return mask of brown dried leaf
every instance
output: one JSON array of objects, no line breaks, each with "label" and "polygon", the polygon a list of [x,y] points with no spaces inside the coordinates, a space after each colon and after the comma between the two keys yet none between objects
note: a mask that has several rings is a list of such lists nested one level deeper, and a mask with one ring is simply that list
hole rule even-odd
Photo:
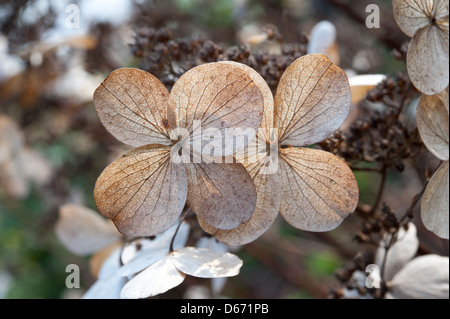
[{"label": "brown dried leaf", "polygon": [[281,196],[279,190],[278,177],[275,173],[278,164],[276,151],[268,157],[266,147],[270,147],[269,143],[277,139],[273,132],[274,100],[270,89],[262,77],[253,69],[238,63],[232,62],[219,62],[235,64],[247,72],[258,86],[263,94],[264,102],[264,114],[260,129],[257,134],[257,138],[250,142],[246,148],[236,154],[236,158],[245,168],[253,180],[257,194],[256,205],[255,210],[249,220],[234,229],[228,230],[224,230],[213,227],[198,216],[199,224],[205,231],[215,236],[216,239],[229,245],[241,245],[253,241],[263,234],[272,224],[277,217],[279,209]]},{"label": "brown dried leaf", "polygon": [[449,162],[448,160],[443,163],[431,178],[423,196],[421,204],[421,218],[426,228],[442,238],[449,239]]},{"label": "brown dried leaf", "polygon": [[113,224],[108,220],[103,218],[96,212],[86,207],[73,204],[66,204],[61,207],[59,211],[59,218],[55,226],[55,232],[59,239],[69,251],[77,255],[87,255],[98,251],[120,240],[121,236],[117,231]]},{"label": "brown dried leaf", "polygon": [[85,299],[119,299],[121,291],[126,282],[126,279],[117,275],[117,271],[121,265],[120,258],[121,248],[116,248],[105,260],[101,266],[99,270],[97,275],[98,279],[85,293],[82,298]]},{"label": "brown dried leaf", "polygon": [[215,228],[208,224],[200,218],[198,218],[199,223],[203,230],[212,235],[218,240],[228,245],[241,245],[246,244],[255,240],[268,230],[275,220],[279,211],[281,198],[280,187],[277,174],[264,174],[261,170],[265,167],[265,162],[254,162],[245,166],[250,175],[253,179],[256,188],[257,196],[255,209],[250,219],[239,226],[231,230],[222,230]]},{"label": "brown dried leaf", "polygon": [[157,144],[170,145],[169,132],[169,126],[167,116],[168,101],[169,93],[163,84],[156,78],[152,75],[142,70],[130,68],[121,68],[112,72],[97,89],[94,94],[94,102],[99,117],[102,123],[109,132],[120,141],[126,144],[136,147],[142,146],[148,144]]},{"label": "brown dried leaf", "polygon": [[351,170],[343,160],[333,154],[319,150],[306,148],[289,148],[280,150],[280,178],[282,194],[281,208],[280,212],[287,222],[296,228],[311,231],[328,231],[337,227],[348,215],[354,211],[358,203],[359,191],[356,180]]},{"label": "brown dried leaf", "polygon": [[250,176],[242,165],[237,163],[215,163],[205,164],[201,163],[197,164],[194,163],[185,165],[189,183],[189,189],[187,202],[189,206],[200,218],[213,227],[226,230],[235,228],[248,220],[254,211],[256,203],[256,192],[255,187]]},{"label": "brown dried leaf", "polygon": [[449,90],[448,88],[441,93],[433,96],[421,95],[417,109],[417,126],[421,137],[424,143],[430,152],[438,158],[445,161],[449,159]]},{"label": "brown dried leaf", "polygon": [[343,70],[333,64],[324,54],[311,54],[300,58],[295,61],[287,68],[280,81],[275,97],[275,127],[279,129],[280,144],[299,146],[310,145],[325,139],[342,124],[348,114],[351,100],[350,88],[347,76]]},{"label": "brown dried leaf", "polygon": [[170,156],[170,147],[159,145],[150,145],[133,150],[114,162],[105,169],[97,180],[94,191],[94,198],[99,212],[113,221],[121,233],[131,237],[156,235],[166,230],[175,223],[185,205],[187,194],[187,179],[184,167],[171,161]]},{"label": "brown dried leaf", "polygon": [[[215,128],[221,132],[223,138],[214,142],[219,149],[223,145],[228,146],[225,142],[225,129],[230,128],[252,129],[256,131],[262,120],[264,104],[262,94],[258,86],[243,68],[228,63],[209,63],[193,68],[180,77],[173,87],[170,96],[170,105],[169,120],[172,126],[186,129],[193,135],[192,140],[202,141],[198,144],[191,142],[196,151],[201,153],[207,136],[196,135],[194,131],[198,125],[194,127],[194,121],[199,121],[202,131]],[[236,151],[243,148],[247,145],[242,138],[235,143]],[[228,147],[218,156],[227,156],[233,154],[233,147]]]}]

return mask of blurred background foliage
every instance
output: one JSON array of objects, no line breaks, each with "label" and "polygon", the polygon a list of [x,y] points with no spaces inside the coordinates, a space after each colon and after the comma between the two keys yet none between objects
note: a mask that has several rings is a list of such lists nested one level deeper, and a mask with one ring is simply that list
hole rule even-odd
[{"label": "blurred background foliage", "polygon": [[[379,73],[391,75],[406,69],[404,63],[393,58],[392,49],[400,50],[406,39],[395,25],[392,15],[391,1],[301,0],[172,0],[168,1],[148,0],[68,0],[64,1],[36,0],[0,1],[0,265],[0,298],[63,298],[78,297],[95,281],[88,268],[89,258],[74,256],[61,245],[53,232],[60,205],[75,203],[95,208],[92,195],[95,182],[101,171],[126,148],[108,134],[98,120],[92,101],[92,92],[113,69],[125,66],[137,67],[140,61],[130,50],[137,29],[166,27],[177,37],[198,37],[228,46],[248,44],[249,37],[260,34],[265,25],[273,25],[287,43],[297,43],[320,20],[330,20],[336,27],[342,68],[357,73]],[[222,295],[239,298],[324,298],[337,283],[334,272],[357,254],[361,248],[353,237],[359,231],[361,222],[356,214],[347,219],[338,229],[328,233],[310,233],[297,231],[279,219],[269,232],[255,242],[240,249],[237,253],[245,262],[240,275],[230,279]],[[403,210],[408,206],[413,195],[420,191],[423,183],[415,170],[409,167],[403,174],[389,174],[385,191],[386,201]],[[357,172],[362,203],[373,204],[381,178],[369,172]],[[448,244],[422,230],[422,250],[448,255]],[[378,3],[382,12],[380,29],[367,29],[364,24],[366,16],[365,8],[368,3]],[[81,289],[68,290],[65,286],[66,266],[73,262],[81,267]],[[209,285],[207,280],[192,278],[163,297],[180,297],[193,285]],[[80,7],[80,28],[68,28],[66,22],[70,13],[65,10],[72,2]],[[252,50],[264,50],[256,45]]]}]

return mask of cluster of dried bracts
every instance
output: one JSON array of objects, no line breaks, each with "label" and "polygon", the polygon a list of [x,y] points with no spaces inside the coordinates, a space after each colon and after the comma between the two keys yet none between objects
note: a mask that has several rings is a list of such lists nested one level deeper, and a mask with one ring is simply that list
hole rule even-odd
[{"label": "cluster of dried bracts", "polygon": [[219,240],[228,244],[245,244],[257,238],[268,229],[279,212],[295,228],[312,231],[326,231],[336,228],[347,215],[353,212],[358,202],[358,187],[352,172],[343,160],[330,153],[305,147],[320,142],[336,130],[346,118],[350,105],[350,87],[346,74],[324,55],[314,54],[299,58],[284,72],[274,99],[268,86],[258,73],[247,66],[232,62],[211,63],[195,67],[179,78],[170,92],[151,74],[135,69],[124,68],[114,71],[95,92],[94,102],[103,125],[119,140],[136,148],[111,164],[100,176],[95,187],[94,196],[99,212],[113,221],[120,232],[129,237],[156,235],[168,229],[175,223],[187,204],[197,216],[200,226]]},{"label": "cluster of dried bracts", "polygon": [[426,227],[440,237],[448,239],[449,235],[449,103],[449,2],[444,0],[422,1],[413,1],[393,0],[394,16],[399,27],[407,35],[412,37],[407,54],[407,69],[412,82],[422,94],[417,111],[417,127],[424,143],[433,155],[442,160],[442,164],[430,180],[422,199],[421,208],[422,219]]}]

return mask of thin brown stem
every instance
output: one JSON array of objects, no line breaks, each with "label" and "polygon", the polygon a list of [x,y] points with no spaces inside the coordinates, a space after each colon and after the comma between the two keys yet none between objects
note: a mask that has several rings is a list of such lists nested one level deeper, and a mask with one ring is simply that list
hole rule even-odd
[{"label": "thin brown stem", "polygon": [[403,215],[399,220],[400,225],[404,225],[408,223],[413,217],[413,211],[416,205],[418,204],[422,197],[428,185],[428,182],[427,182],[419,193],[413,197],[413,198],[410,205],[406,211]]},{"label": "thin brown stem", "polygon": [[[421,192],[414,196],[412,200],[410,205],[403,216],[399,220],[400,229],[408,223],[413,217],[413,211],[415,207],[418,203],[422,197],[425,190],[428,184],[426,184],[421,191]],[[384,281],[386,269],[387,260],[387,256],[388,252],[397,240],[398,236],[398,230],[392,234],[388,242],[384,247],[385,252],[383,260],[381,266],[380,275],[382,280]],[[386,284],[386,282],[383,283]]]},{"label": "thin brown stem", "polygon": [[172,252],[174,251],[174,247],[173,247],[175,239],[181,226],[181,225],[185,219],[187,215],[190,210],[189,209],[185,209],[181,215],[180,218],[179,224],[178,224],[174,234],[171,240],[170,247],[169,249],[171,253]]},{"label": "thin brown stem", "polygon": [[370,211],[369,212],[369,216],[373,216],[376,211],[380,205],[383,194],[387,176],[387,168],[385,165],[381,170],[381,179],[380,186],[379,186],[377,194],[376,199]]}]

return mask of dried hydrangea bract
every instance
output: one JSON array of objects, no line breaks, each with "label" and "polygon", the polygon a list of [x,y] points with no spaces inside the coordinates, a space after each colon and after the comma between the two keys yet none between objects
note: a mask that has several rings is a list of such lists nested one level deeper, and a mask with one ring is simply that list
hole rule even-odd
[{"label": "dried hydrangea bract", "polygon": [[[199,219],[201,227],[220,241],[230,245],[245,244],[257,238],[269,228],[279,211],[286,220],[293,226],[300,229],[312,231],[327,231],[336,228],[347,216],[355,210],[359,197],[359,190],[354,175],[346,163],[335,155],[319,150],[300,147],[319,142],[333,133],[346,118],[350,105],[350,88],[347,77],[343,71],[322,54],[312,54],[298,59],[284,72],[273,103],[266,99],[264,120],[257,139],[247,149],[248,153],[239,154],[238,160],[243,163],[252,176],[257,189],[257,200],[255,212],[247,222],[236,228],[228,231],[221,231],[208,224],[205,220]],[[264,154],[251,152],[250,148],[255,148],[259,145],[269,146]],[[270,171],[266,168],[275,163],[278,169]],[[278,130],[278,134],[273,134],[273,129]]]},{"label": "dried hydrangea bract", "polygon": [[165,292],[181,284],[185,280],[186,275],[178,270],[172,261],[170,255],[166,255],[166,256],[153,264],[138,274],[131,280],[126,283],[120,294],[121,298],[126,299],[135,299],[151,297]]},{"label": "dried hydrangea bract", "polygon": [[[385,259],[384,280],[389,281],[411,260],[412,260],[417,253],[419,246],[419,240],[417,237],[417,227],[412,223],[407,224],[408,229],[401,228],[394,239],[392,234],[385,234],[380,242],[379,247],[376,251],[375,258],[375,264],[382,265]],[[395,240],[387,252],[386,251],[385,247],[389,247],[389,243],[394,241]]]},{"label": "dried hydrangea bract", "polygon": [[[221,132],[228,128],[243,127],[255,130],[260,126],[263,114],[263,98],[259,88],[240,66],[222,63],[211,63],[196,67],[185,73],[176,83],[169,95],[166,88],[152,75],[136,69],[123,68],[112,72],[94,93],[94,102],[98,115],[106,129],[119,140],[136,148],[114,162],[104,170],[97,181],[94,192],[95,202],[100,213],[114,221],[115,225],[124,235],[133,237],[156,235],[168,229],[177,219],[187,201],[193,207],[193,211],[219,227],[229,228],[237,226],[249,219],[255,208],[256,192],[250,176],[240,164],[197,163],[173,161],[174,148],[181,146],[181,151],[187,149],[202,155],[212,155],[203,149],[205,136],[197,131],[199,125],[204,132],[214,128]],[[233,155],[235,151],[245,147],[251,141],[238,139],[223,133],[217,144],[228,146],[218,152],[219,157]],[[227,205],[214,205],[218,197],[226,199]],[[188,132],[187,136],[177,136],[177,128]]]},{"label": "dried hydrangea bract", "polygon": [[[383,270],[377,274],[382,276],[381,280],[385,283],[387,290],[385,297],[387,299],[448,299],[449,288],[448,281],[449,277],[448,264],[448,257],[443,257],[432,254],[415,257],[419,248],[419,241],[416,226],[412,223],[408,223],[405,228],[401,228],[396,235],[386,233],[382,239],[378,248],[375,254],[375,264]],[[372,278],[378,273],[372,273]]]},{"label": "dried hydrangea bract", "polygon": [[177,269],[186,274],[189,275],[201,278],[210,278],[229,277],[238,275],[243,263],[235,254],[216,252],[206,248],[185,247],[171,253],[172,260]]},{"label": "dried hydrangea bract", "polygon": [[105,127],[112,135],[120,141],[130,146],[137,147],[149,144],[161,144],[170,145],[169,133],[163,122],[167,117],[168,99],[169,93],[162,83],[152,75],[142,70],[129,68],[119,69],[111,73],[94,93],[94,100],[98,116]]},{"label": "dried hydrangea bract", "polygon": [[399,27],[405,34],[412,38],[408,49],[407,60],[407,69],[411,80],[418,90],[427,95],[433,95],[441,92],[449,85],[449,4],[448,0],[394,0],[393,3],[394,16]]},{"label": "dried hydrangea bract", "polygon": [[262,92],[264,101],[264,115],[256,137],[245,150],[238,152],[237,157],[238,161],[241,162],[252,178],[256,189],[256,206],[253,213],[249,219],[237,227],[229,230],[220,229],[215,227],[209,222],[198,216],[198,220],[200,225],[207,233],[211,234],[218,240],[229,245],[242,245],[253,241],[267,231],[276,219],[279,211],[281,196],[279,189],[278,174],[266,174],[267,165],[270,163],[266,153],[260,153],[260,149],[265,150],[267,140],[271,140],[274,108],[273,96],[268,85],[256,71],[249,67],[238,63],[228,61],[226,62],[219,62],[236,65],[244,69],[251,77]]},{"label": "dried hydrangea bract", "polygon": [[432,96],[422,95],[419,101],[417,112],[417,126],[423,141],[427,148],[435,156],[441,160],[446,161],[449,159],[449,89],[446,90],[439,94]]},{"label": "dried hydrangea bract", "polygon": [[109,256],[102,264],[98,273],[98,277],[96,282],[86,291],[82,298],[85,299],[118,299],[121,291],[126,282],[126,278],[115,275],[118,270],[121,266],[121,248],[119,247],[114,250]]},{"label": "dried hydrangea bract", "polygon": [[441,93],[433,96],[422,95],[417,110],[417,126],[421,137],[428,150],[440,160],[444,161],[431,178],[422,198],[421,207],[421,216],[426,228],[443,238],[449,239],[449,90],[448,88]]},{"label": "dried hydrangea bract", "polygon": [[275,220],[279,211],[281,196],[279,188],[278,178],[276,174],[260,174],[261,165],[257,163],[252,166],[245,165],[251,176],[256,187],[257,195],[256,206],[254,212],[248,220],[237,227],[229,230],[225,230],[214,227],[198,216],[198,221],[203,230],[212,235],[218,240],[229,245],[241,245],[246,244],[255,240],[268,230]]},{"label": "dried hydrangea bract", "polygon": [[348,215],[354,211],[358,202],[359,194],[357,183],[352,171],[342,159],[330,153],[318,150],[306,148],[287,148],[281,153],[280,170],[282,189],[281,214],[291,225],[297,228],[312,231],[328,231],[336,228]]},{"label": "dried hydrangea bract", "polygon": [[124,234],[130,233],[136,236],[144,236],[148,234],[158,234],[173,225],[179,216],[186,202],[188,187],[187,177],[184,166],[172,163],[170,157],[170,147],[152,145],[138,148],[129,152],[115,161],[102,172],[96,184],[94,192],[97,208],[104,216],[112,220],[120,232]]},{"label": "dried hydrangea bract", "polygon": [[449,238],[449,162],[445,161],[438,169],[431,178],[423,196],[421,206],[421,217],[423,222],[427,229],[428,229],[440,237],[447,239]]},{"label": "dried hydrangea bract", "polygon": [[[234,150],[242,149],[247,145],[244,139],[238,139],[233,143],[226,143],[226,139],[230,137],[225,134],[225,129],[239,128],[256,130],[260,125],[263,113],[263,98],[259,88],[245,70],[233,64],[217,63],[212,63],[199,66],[184,74],[173,86],[170,96],[170,105],[169,120],[171,126],[186,129],[191,133],[192,147],[198,152],[204,153],[204,147],[206,143],[214,147],[215,156],[229,156],[234,154]],[[221,138],[210,142],[205,136],[210,129],[217,130],[221,133]],[[201,132],[197,128],[196,120],[201,126]]]},{"label": "dried hydrangea bract", "polygon": [[59,217],[55,227],[56,234],[65,247],[74,254],[82,256],[94,253],[102,249],[119,241],[121,236],[110,221],[100,216],[94,211],[86,207],[73,204],[66,204],[61,207],[59,211]]},{"label": "dried hydrangea bract", "polygon": [[331,62],[325,55],[313,54],[297,59],[287,68],[280,81],[275,97],[275,106],[274,127],[278,128],[279,140],[283,145],[300,146],[311,145],[325,139],[340,126],[345,119],[349,111],[351,98],[349,82],[346,73]]},{"label": "dried hydrangea bract", "polygon": [[[236,163],[225,164],[217,163],[213,165],[201,164],[187,165],[187,173],[190,184],[197,186],[189,188],[188,205],[193,211],[197,212],[197,216],[217,228],[226,230],[235,228],[248,220],[251,216],[254,210],[256,202],[256,191],[252,181],[244,167],[240,164]],[[241,185],[238,190],[235,184]],[[216,213],[221,211],[225,212],[221,214]],[[230,198],[236,199],[231,201]]]},{"label": "dried hydrangea bract", "polygon": [[350,107],[351,96],[348,78],[343,70],[333,64],[326,56],[319,54],[313,54],[298,59],[286,70],[281,79],[275,97],[275,109],[274,126],[278,128],[280,151],[280,165],[279,174],[282,187],[281,213],[286,220],[293,226],[300,229],[314,231],[327,231],[336,228],[347,216],[355,210],[359,197],[359,189],[353,173],[343,160],[333,154],[318,150],[302,147],[322,141],[341,126],[347,115]]},{"label": "dried hydrangea bract", "polygon": [[[375,264],[384,270],[380,274],[387,287],[386,299],[448,299],[449,291],[449,258],[431,254],[415,257],[419,247],[419,241],[417,237],[417,229],[413,223],[409,223],[406,230],[401,228],[394,239],[392,234],[385,234],[376,252]],[[386,254],[386,248],[393,239],[394,241]]]},{"label": "dried hydrangea bract", "polygon": [[[178,226],[173,226],[168,230],[152,239],[140,239],[124,247],[121,253],[121,260],[123,264],[115,272],[115,277],[128,277],[127,281],[120,293],[120,298],[146,298],[163,293],[182,283],[187,275],[203,278],[223,278],[238,275],[243,263],[238,257],[225,251],[216,251],[211,248],[205,248],[185,247],[189,236],[189,225],[184,221]],[[139,243],[139,249],[136,248]]]},{"label": "dried hydrangea bract", "polygon": [[340,58],[339,49],[337,41],[337,31],[335,25],[329,21],[323,20],[314,25],[314,26],[311,30],[307,49],[307,53],[310,54],[320,53],[325,55],[329,57],[334,64],[339,65],[340,63]]},{"label": "dried hydrangea bract", "polygon": [[389,287],[390,291],[387,295],[388,298],[405,299],[448,299],[449,293],[449,258],[433,254],[429,254],[415,258],[405,265],[395,276],[390,283]]}]

